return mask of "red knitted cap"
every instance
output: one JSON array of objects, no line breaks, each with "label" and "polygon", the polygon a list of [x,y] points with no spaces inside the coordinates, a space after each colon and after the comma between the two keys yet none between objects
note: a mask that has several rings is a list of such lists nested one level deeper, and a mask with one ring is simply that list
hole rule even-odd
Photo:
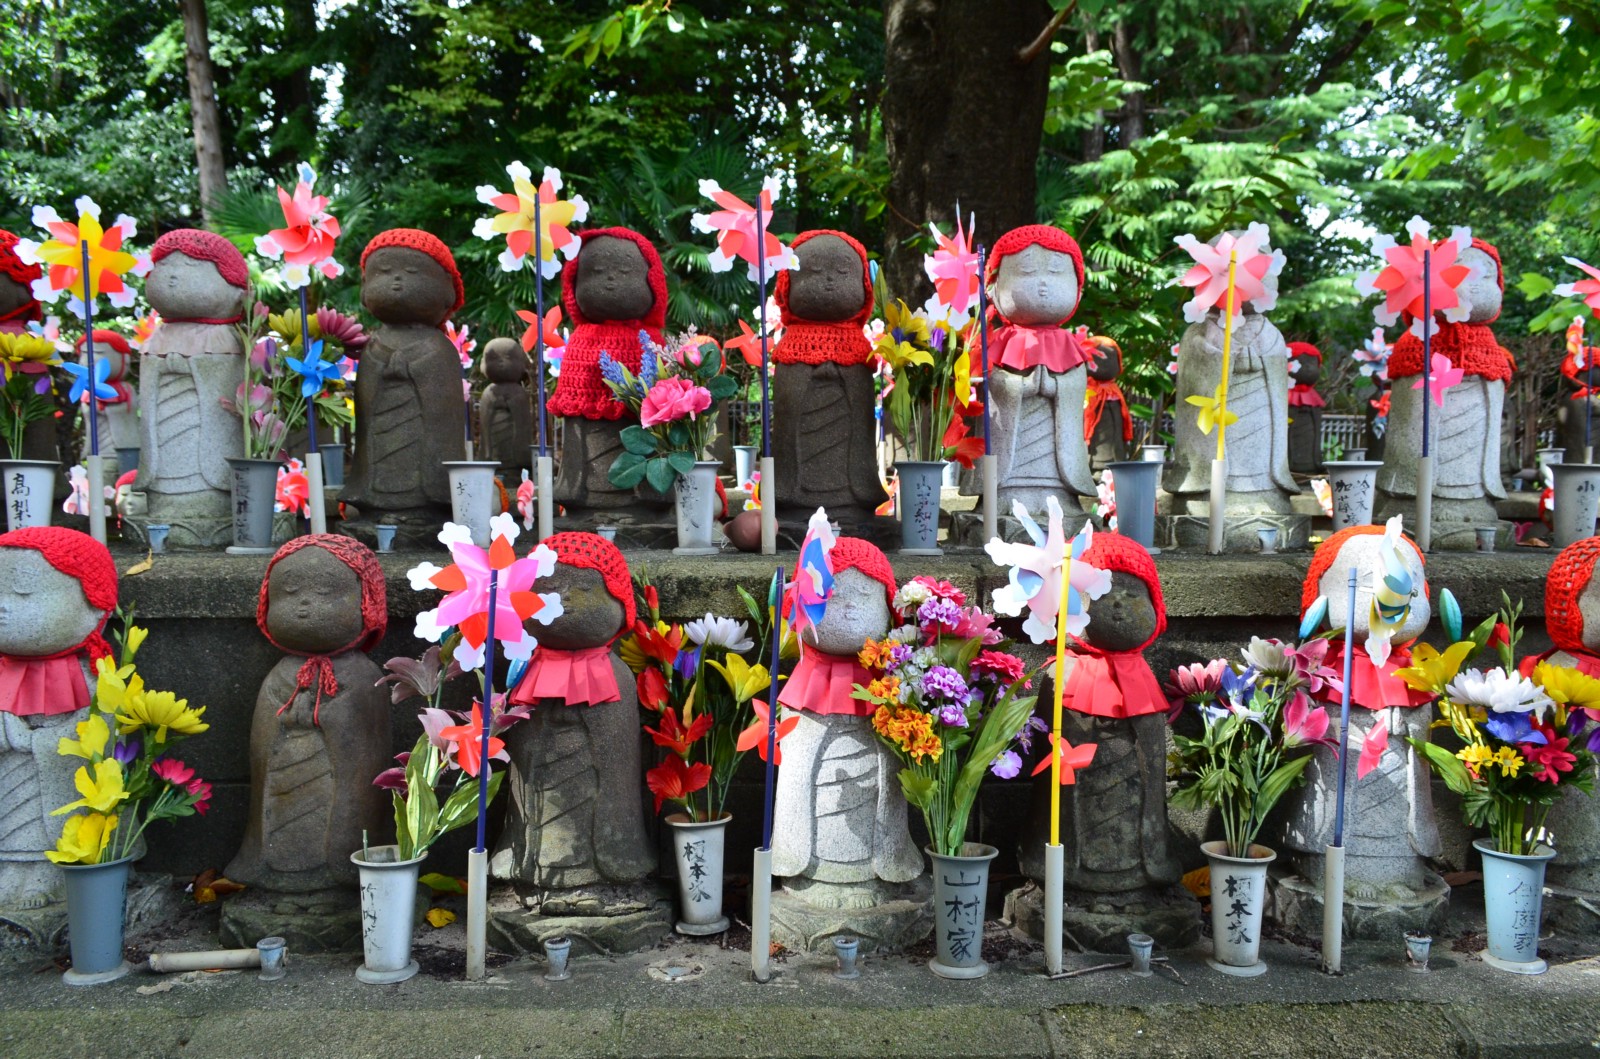
[{"label": "red knitted cap", "polygon": [[593,533],[568,531],[554,534],[541,542],[556,553],[560,564],[599,572],[608,593],[622,605],[624,610],[624,622],[617,632],[618,636],[633,627],[637,616],[635,597],[631,575],[624,557],[615,544]]},{"label": "red knitted cap", "polygon": [[1579,604],[1581,594],[1593,576],[1596,563],[1600,556],[1600,537],[1588,537],[1563,548],[1550,567],[1546,582],[1545,601],[1545,624],[1553,644],[1563,651],[1590,653],[1583,642],[1584,623]]},{"label": "red knitted cap", "polygon": [[[1346,542],[1357,536],[1376,535],[1380,536],[1386,531],[1383,525],[1350,526],[1331,535],[1320,544],[1314,553],[1303,583],[1300,612],[1303,617],[1322,593],[1318,587],[1321,577],[1332,568],[1338,553]],[[1425,568],[1425,557],[1413,540],[1406,534],[1402,533],[1401,538],[1412,547]],[[1427,593],[1427,584],[1425,578],[1421,589]]]},{"label": "red knitted cap", "polygon": [[[665,326],[668,297],[666,276],[659,254],[651,242],[642,234],[626,228],[614,227],[581,231],[578,236],[585,242],[606,237],[622,239],[632,242],[639,248],[647,267],[647,282],[654,298],[653,304],[645,316],[636,322],[637,328],[658,332]],[[566,262],[562,270],[562,305],[567,316],[574,326],[590,323],[578,308],[576,293],[578,267],[582,252],[581,247],[579,254]]]},{"label": "red knitted cap", "polygon": [[268,564],[258,597],[257,622],[261,631],[273,645],[287,653],[300,654],[276,642],[268,630],[269,585],[273,568],[285,558],[308,547],[317,547],[329,553],[354,572],[361,587],[361,607],[362,629],[353,642],[332,653],[341,653],[351,650],[370,651],[382,640],[387,628],[386,582],[380,565],[374,554],[363,544],[351,537],[335,534],[312,534],[291,539],[276,552]]},{"label": "red knitted cap", "polygon": [[42,268],[36,264],[25,264],[16,253],[16,245],[19,241],[19,237],[7,230],[0,229],[0,272],[17,282],[26,285],[30,285],[42,276]]},{"label": "red knitted cap", "polygon": [[1115,354],[1118,374],[1122,373],[1124,365],[1123,354],[1118,343],[1110,337],[1101,335],[1090,335],[1086,341],[1087,345],[1099,351],[1108,351]]},{"label": "red knitted cap", "polygon": [[229,240],[215,233],[194,229],[177,229],[163,235],[157,239],[151,250],[151,263],[158,263],[169,254],[177,252],[193,259],[208,261],[214,264],[224,281],[234,287],[247,288],[249,280],[248,266],[242,254]]},{"label": "red knitted cap", "polygon": [[[1074,262],[1080,302],[1084,287],[1085,273],[1081,249],[1073,237],[1060,229],[1049,225],[1034,224],[1013,229],[998,239],[989,252],[985,283],[988,287],[995,282],[1001,262],[1005,257],[1019,252],[1032,245],[1039,245],[1048,250],[1069,255]],[[1076,307],[1065,319],[1069,319],[1076,311]]]},{"label": "red knitted cap", "polygon": [[[790,245],[796,250],[810,240],[824,236],[833,236],[842,240],[853,250],[860,260],[864,295],[863,305],[860,311],[846,320],[827,323],[841,325],[852,325],[858,328],[864,327],[871,316],[874,306],[874,291],[871,278],[868,254],[864,246],[854,237],[836,230],[812,230],[799,234]],[[789,296],[793,270],[778,271],[774,289],[774,296],[780,309],[783,324],[788,327],[796,317],[791,317],[789,306]]]},{"label": "red knitted cap", "polygon": [[1322,362],[1323,357],[1319,349],[1309,342],[1287,342],[1287,348],[1291,357],[1310,357]]},{"label": "red knitted cap", "polygon": [[1167,617],[1162,590],[1156,566],[1150,554],[1138,541],[1115,532],[1098,532],[1093,535],[1089,548],[1084,553],[1083,560],[1102,570],[1132,574],[1145,584],[1149,591],[1156,617],[1156,628],[1150,637],[1134,650],[1142,651],[1163,634],[1167,626]]},{"label": "red knitted cap", "polygon": [[364,273],[368,258],[377,250],[385,248],[404,248],[418,251],[430,257],[449,275],[454,285],[455,299],[447,317],[460,309],[464,303],[464,286],[452,254],[447,246],[434,235],[418,229],[396,228],[380,233],[367,244],[360,259],[360,265]]},{"label": "red knitted cap", "polygon": [[105,621],[118,604],[118,574],[113,560],[106,546],[87,534],[63,527],[45,526],[14,530],[0,535],[0,547],[24,548],[38,551],[54,569],[78,581],[88,604],[96,610],[104,612],[102,620],[85,640],[74,648],[73,652],[86,649],[94,659],[110,655],[109,648],[101,636]]},{"label": "red knitted cap", "polygon": [[829,555],[830,562],[836,576],[846,569],[856,569],[884,587],[891,614],[897,614],[893,602],[897,587],[893,568],[886,556],[877,546],[863,539],[848,537],[838,537]]},{"label": "red knitted cap", "polygon": [[[127,355],[131,353],[130,341],[118,332],[96,328],[94,332],[94,340],[98,349],[102,346],[108,346],[117,353]],[[88,336],[80,336],[75,343],[75,350],[83,353]]]}]

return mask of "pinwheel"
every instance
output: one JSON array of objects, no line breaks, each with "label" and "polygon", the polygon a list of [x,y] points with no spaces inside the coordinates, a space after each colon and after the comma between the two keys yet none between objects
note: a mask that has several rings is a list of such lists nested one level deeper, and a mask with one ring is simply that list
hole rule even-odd
[{"label": "pinwheel", "polygon": [[1568,264],[1583,271],[1589,278],[1556,286],[1553,293],[1559,296],[1581,298],[1595,316],[1600,316],[1600,271],[1577,258],[1564,255],[1563,260]]},{"label": "pinwheel", "polygon": [[1203,434],[1210,435],[1214,427],[1223,430],[1239,420],[1238,415],[1226,409],[1226,383],[1220,381],[1212,396],[1192,395],[1185,399],[1186,403],[1198,407],[1197,424]]},{"label": "pinwheel", "polygon": [[512,181],[513,191],[501,192],[489,184],[476,188],[477,200],[500,211],[496,216],[477,219],[473,229],[474,236],[491,241],[504,236],[507,245],[498,258],[501,268],[509,273],[523,268],[531,251],[537,260],[541,279],[555,279],[562,266],[558,254],[570,260],[576,257],[581,247],[581,238],[570,229],[571,225],[584,223],[589,208],[580,194],[563,201],[559,196],[563,183],[560,170],[546,166],[538,187],[533,186],[531,170],[519,161],[514,161],[504,169]]},{"label": "pinwheel", "polygon": [[1387,748],[1389,734],[1388,717],[1384,713],[1380,715],[1364,736],[1357,766],[1357,778],[1361,779],[1378,767]]},{"label": "pinwheel", "polygon": [[1036,776],[1059,762],[1059,774],[1058,785],[1062,786],[1075,784],[1075,771],[1090,766],[1097,749],[1096,743],[1085,743],[1074,747],[1063,737],[1050,732],[1051,751],[1038,762],[1031,774]]},{"label": "pinwheel", "polygon": [[834,575],[830,555],[836,541],[824,508],[819,508],[809,520],[806,534],[801,544],[797,561],[795,577],[791,587],[793,607],[793,623],[797,634],[807,626],[816,627],[821,621],[834,586]]},{"label": "pinwheel", "polygon": [[1406,227],[1411,238],[1408,244],[1398,244],[1392,236],[1376,235],[1371,245],[1372,252],[1386,263],[1381,270],[1361,272],[1357,279],[1357,290],[1366,295],[1384,294],[1384,303],[1373,311],[1377,323],[1386,327],[1395,324],[1403,313],[1412,317],[1411,330],[1420,338],[1425,337],[1421,326],[1430,311],[1440,312],[1446,321],[1461,322],[1467,320],[1469,309],[1460,303],[1458,288],[1470,274],[1470,267],[1456,263],[1458,255],[1471,247],[1472,237],[1469,228],[1455,227],[1449,238],[1436,242],[1429,241],[1430,225],[1419,216],[1413,216]]},{"label": "pinwheel", "polygon": [[750,205],[712,180],[702,179],[699,183],[699,192],[721,208],[708,214],[695,213],[691,217],[691,228],[706,234],[715,234],[717,247],[708,260],[712,272],[723,272],[731,269],[737,259],[747,262],[749,278],[764,287],[766,274],[776,270],[793,270],[799,267],[798,256],[768,230],[773,205],[779,197],[780,182],[778,176],[769,176],[763,182],[756,206]]},{"label": "pinwheel", "polygon": [[[1195,290],[1195,297],[1184,305],[1185,321],[1192,323],[1203,321],[1212,309],[1227,309],[1230,282],[1234,287],[1232,316],[1238,317],[1243,303],[1250,302],[1258,311],[1267,312],[1275,306],[1278,291],[1275,278],[1282,270],[1286,258],[1281,250],[1272,250],[1269,245],[1270,236],[1266,225],[1257,222],[1250,224],[1243,234],[1223,233],[1214,246],[1201,242],[1192,234],[1179,235],[1174,241],[1194,259],[1194,263],[1178,282]],[[1230,279],[1230,260],[1237,260],[1236,275]]]},{"label": "pinwheel", "polygon": [[148,255],[133,255],[124,246],[136,233],[136,221],[122,214],[108,227],[101,224],[101,209],[89,196],[80,196],[74,204],[79,213],[76,223],[63,220],[53,208],[42,205],[33,207],[32,222],[50,236],[42,242],[19,238],[16,247],[17,256],[25,263],[43,266],[42,276],[31,284],[34,296],[41,301],[53,303],[66,293],[70,312],[92,322],[93,301],[103,294],[115,308],[132,306],[136,293],[123,282],[127,275],[143,277],[152,267]]},{"label": "pinwheel", "polygon": [[317,272],[330,279],[342,274],[343,269],[334,258],[335,243],[341,233],[340,222],[328,211],[329,197],[312,194],[316,176],[311,166],[301,163],[297,169],[298,181],[292,196],[278,186],[277,191],[285,222],[284,228],[273,230],[255,240],[256,251],[265,258],[284,261],[283,279],[289,288],[303,290],[311,281],[312,272]]},{"label": "pinwheel", "polygon": [[[59,365],[63,371],[72,376],[74,380],[68,395],[69,402],[75,404],[86,399],[90,387],[89,382],[91,369],[88,365],[71,362],[66,362]],[[118,397],[118,391],[108,382],[113,365],[108,359],[100,358],[95,361],[93,367],[93,386],[94,396],[97,401],[115,401]]]},{"label": "pinwheel", "polygon": [[966,317],[978,300],[980,254],[972,249],[970,242],[973,220],[969,218],[967,228],[963,229],[958,209],[955,236],[947,236],[934,224],[929,226],[936,244],[934,252],[924,256],[924,270],[936,288],[926,307],[930,316]]},{"label": "pinwheel", "polygon": [[1411,601],[1415,590],[1415,582],[1402,554],[1402,516],[1397,515],[1387,520],[1380,549],[1382,570],[1374,572],[1373,594],[1370,608],[1367,653],[1375,666],[1381,667],[1389,659],[1392,638],[1409,617]]},{"label": "pinwheel", "polygon": [[1360,374],[1367,377],[1386,378],[1386,366],[1393,347],[1385,340],[1383,328],[1376,327],[1364,345],[1353,350],[1351,356],[1358,364]]},{"label": "pinwheel", "polygon": [[1444,404],[1445,391],[1461,382],[1465,373],[1463,369],[1454,367],[1449,358],[1441,354],[1432,354],[1430,368],[1425,377],[1420,377],[1412,385],[1412,390],[1421,390],[1430,395],[1433,402],[1442,409]]},{"label": "pinwheel", "polygon": [[[323,340],[319,339],[311,343],[307,355],[302,359],[286,356],[285,364],[302,377],[301,394],[309,403],[326,388],[329,383],[342,377],[342,369],[339,362],[322,360]],[[314,406],[308,414],[309,418],[315,418]]]},{"label": "pinwheel", "polygon": [[[1046,643],[1056,637],[1057,617],[1063,595],[1063,575],[1068,578],[1066,632],[1072,636],[1081,635],[1089,620],[1087,601],[1101,598],[1111,589],[1111,574],[1080,560],[1092,537],[1092,526],[1087,523],[1069,545],[1065,538],[1059,501],[1047,496],[1048,532],[1040,530],[1020,501],[1014,503],[1013,512],[1031,538],[1031,544],[992,539],[984,549],[998,566],[1009,567],[1008,583],[993,592],[995,612],[1005,616],[1020,616],[1026,608],[1029,615],[1022,628],[1036,645]],[[1070,572],[1066,569],[1070,555]]]}]

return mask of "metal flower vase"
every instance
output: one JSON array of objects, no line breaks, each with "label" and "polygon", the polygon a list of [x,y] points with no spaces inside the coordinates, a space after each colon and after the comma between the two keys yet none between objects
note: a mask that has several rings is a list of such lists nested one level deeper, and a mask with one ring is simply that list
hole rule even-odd
[{"label": "metal flower vase", "polygon": [[358,980],[367,984],[389,984],[407,980],[418,972],[420,966],[411,958],[419,869],[427,854],[403,861],[398,859],[400,847],[390,844],[352,853],[350,858],[359,871],[364,963],[355,973]]},{"label": "metal flower vase", "polygon": [[229,554],[269,554],[273,552],[273,526],[279,463],[275,460],[228,457],[227,461],[232,472],[232,508],[234,545],[226,549]]},{"label": "metal flower vase", "polygon": [[1159,479],[1164,466],[1159,461],[1120,461],[1109,463],[1106,468],[1111,474],[1115,498],[1118,532],[1134,540],[1148,550],[1153,549],[1156,508]]},{"label": "metal flower vase", "polygon": [[933,556],[944,554],[938,544],[944,461],[900,461],[894,466],[898,477],[898,499],[901,524],[901,553]]},{"label": "metal flower vase", "polygon": [[130,855],[119,860],[100,864],[64,864],[68,913],[68,932],[72,965],[62,976],[66,984],[77,986],[95,985],[116,980],[129,973],[131,966],[123,958],[126,892],[134,857]]},{"label": "metal flower vase", "polygon": [[697,461],[689,473],[678,475],[675,486],[675,504],[678,544],[673,554],[686,555],[712,555],[719,551],[715,542],[716,522],[717,480],[720,463],[713,461]]},{"label": "metal flower vase", "polygon": [[1529,975],[1544,973],[1548,963],[1538,957],[1538,944],[1542,915],[1542,898],[1546,865],[1557,853],[1552,847],[1541,845],[1531,856],[1499,852],[1490,840],[1478,839],[1472,845],[1481,853],[1486,920],[1487,949],[1480,955],[1485,963],[1500,970]]},{"label": "metal flower vase", "polygon": [[975,979],[985,976],[990,968],[981,955],[990,866],[999,849],[989,845],[969,842],[964,844],[960,855],[946,856],[927,849],[933,868],[934,907],[938,912],[935,925],[936,955],[929,963],[930,970],[940,977],[951,979]]},{"label": "metal flower vase", "polygon": [[679,918],[674,927],[679,934],[699,936],[721,933],[729,928],[729,919],[723,912],[723,873],[726,829],[732,814],[724,813],[717,821],[695,822],[682,812],[668,815],[666,822],[671,829],[679,896]]},{"label": "metal flower vase", "polygon": [[1554,507],[1552,513],[1555,548],[1562,548],[1595,534],[1597,517],[1600,512],[1600,464],[1561,463],[1549,465],[1554,479]]},{"label": "metal flower vase", "polygon": [[1328,473],[1331,498],[1333,531],[1338,531],[1354,526],[1370,525],[1372,521],[1377,474],[1384,464],[1378,461],[1331,461],[1324,464]]},{"label": "metal flower vase", "polygon": [[3,484],[6,504],[6,522],[9,530],[51,525],[56,476],[60,470],[60,464],[53,461],[16,459],[0,460],[0,484]]},{"label": "metal flower vase", "polygon": [[452,522],[470,529],[473,544],[486,549],[490,542],[490,524],[495,512],[495,475],[500,465],[495,461],[444,461],[448,476],[452,510]]},{"label": "metal flower vase", "polygon": [[1203,842],[1201,848],[1210,865],[1211,894],[1211,917],[1214,955],[1207,962],[1212,969],[1236,977],[1254,977],[1265,972],[1268,966],[1258,959],[1268,867],[1276,858],[1276,852],[1264,846],[1253,843],[1249,848],[1250,857],[1229,856],[1226,841]]}]

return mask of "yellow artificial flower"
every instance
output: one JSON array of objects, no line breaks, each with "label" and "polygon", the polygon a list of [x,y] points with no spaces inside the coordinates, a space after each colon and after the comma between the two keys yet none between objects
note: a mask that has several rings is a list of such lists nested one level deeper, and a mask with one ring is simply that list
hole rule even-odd
[{"label": "yellow artificial flower", "polygon": [[923,313],[910,309],[903,300],[897,298],[893,304],[885,304],[884,309],[885,335],[895,342],[909,342],[926,346],[931,345],[931,331],[927,318]]},{"label": "yellow artificial flower", "polygon": [[130,696],[122,708],[117,711],[116,717],[122,734],[132,733],[142,727],[157,729],[153,738],[156,744],[164,744],[170,731],[187,737],[208,730],[209,725],[200,721],[206,707],[197,710],[188,708],[186,699],[177,699],[174,693],[162,691],[148,691],[136,696]]},{"label": "yellow artificial flower", "polygon": [[[59,364],[55,345],[51,341],[29,334],[0,333],[0,363],[7,378],[24,365],[33,364]],[[41,369],[34,368],[35,373]]]},{"label": "yellow artificial flower", "polygon": [[1494,755],[1495,762],[1500,768],[1503,775],[1508,778],[1516,777],[1521,768],[1526,762],[1514,749],[1508,746],[1501,746]]},{"label": "yellow artificial flower", "polygon": [[98,863],[118,823],[117,816],[92,813],[87,815],[74,815],[64,821],[62,832],[55,850],[46,851],[47,858],[54,863],[72,863],[93,864]]},{"label": "yellow artificial flower", "polygon": [[726,665],[710,659],[707,664],[721,675],[738,702],[742,704],[752,699],[758,694],[771,686],[771,676],[765,666],[760,664],[752,666],[737,654],[728,654]]},{"label": "yellow artificial flower", "polygon": [[1495,753],[1486,746],[1481,744],[1470,744],[1457,751],[1455,756],[1463,762],[1474,776],[1478,776],[1482,768],[1491,764],[1495,758]]},{"label": "yellow artificial flower", "polygon": [[1224,383],[1220,383],[1211,397],[1192,395],[1186,398],[1186,402],[1199,408],[1197,424],[1203,434],[1209,435],[1215,427],[1225,428],[1238,421],[1238,416],[1224,407]]},{"label": "yellow artificial flower", "polygon": [[1417,643],[1412,650],[1412,665],[1398,670],[1394,673],[1412,689],[1436,695],[1444,694],[1445,686],[1456,678],[1461,666],[1473,652],[1475,645],[1470,641],[1463,641],[1451,645],[1442,654],[1427,643]]},{"label": "yellow artificial flower", "polygon": [[58,744],[58,754],[65,756],[75,756],[87,759],[92,761],[103,756],[110,737],[110,730],[105,720],[98,714],[92,714],[85,720],[76,725],[77,739],[73,740],[63,737]]},{"label": "yellow artificial flower", "polygon": [[863,667],[869,669],[884,669],[890,659],[890,651],[893,645],[889,640],[868,640],[858,654],[858,660]]},{"label": "yellow artificial flower", "polygon": [[95,698],[97,707],[107,713],[115,713],[124,708],[128,701],[143,694],[144,687],[142,679],[131,664],[118,668],[109,657],[98,659],[95,663],[98,675]]},{"label": "yellow artificial flower", "polygon": [[138,650],[142,645],[148,634],[148,629],[130,624],[126,629],[125,642],[123,648],[123,655],[120,660],[124,665],[131,664]]},{"label": "yellow artificial flower", "polygon": [[956,400],[963,405],[969,404],[972,399],[972,382],[970,349],[963,348],[962,352],[956,358],[953,369],[953,387]]},{"label": "yellow artificial flower", "polygon": [[124,785],[124,778],[121,764],[113,758],[94,763],[92,775],[89,766],[79,767],[74,778],[75,787],[83,797],[54,811],[51,815],[59,815],[81,807],[100,813],[106,813],[130,796]]},{"label": "yellow artificial flower", "polygon": [[[1556,703],[1569,709],[1600,710],[1600,681],[1574,668],[1553,665],[1547,662],[1539,662],[1532,672],[1532,680]],[[1558,723],[1565,721],[1563,717],[1558,719]]]},{"label": "yellow artificial flower", "polygon": [[887,334],[878,339],[875,350],[897,375],[909,366],[920,365],[933,366],[934,360],[932,353],[914,346],[907,342],[896,342]]}]

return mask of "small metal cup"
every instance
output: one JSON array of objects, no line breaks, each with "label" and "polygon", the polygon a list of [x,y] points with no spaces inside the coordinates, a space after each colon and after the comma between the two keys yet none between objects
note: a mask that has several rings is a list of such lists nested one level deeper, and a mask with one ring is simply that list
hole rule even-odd
[{"label": "small metal cup", "polygon": [[393,551],[393,543],[397,530],[397,525],[378,524],[375,528],[377,543],[377,551],[381,553],[388,553]]},{"label": "small metal cup", "polygon": [[852,936],[835,936],[833,942],[838,960],[838,968],[834,974],[835,979],[852,980],[861,977],[857,962],[859,951],[859,938]]},{"label": "small metal cup", "polygon": [[1404,936],[1408,968],[1415,973],[1427,973],[1432,941],[1431,936],[1424,932],[1414,930],[1405,932]]},{"label": "small metal cup", "polygon": [[1130,970],[1134,976],[1147,977],[1152,975],[1151,963],[1154,941],[1153,937],[1143,934],[1135,933],[1128,935],[1127,941],[1132,960]]},{"label": "small metal cup", "polygon": [[572,944],[569,938],[563,936],[544,940],[543,946],[549,968],[544,976],[546,981],[559,982],[570,980],[572,976],[569,966],[569,960]]},{"label": "small metal cup", "polygon": [[287,949],[286,938],[275,936],[258,940],[256,947],[261,958],[261,970],[258,978],[262,981],[276,981],[285,977],[285,972]]},{"label": "small metal cup", "polygon": [[614,542],[617,534],[617,527],[613,525],[601,525],[596,527],[595,533],[607,541]]},{"label": "small metal cup", "polygon": [[1275,527],[1268,527],[1257,530],[1257,535],[1260,542],[1260,554],[1276,554],[1279,536],[1279,530]]},{"label": "small metal cup", "polygon": [[165,552],[165,546],[170,529],[170,524],[148,523],[146,529],[150,551],[159,554]]},{"label": "small metal cup", "polygon": [[1475,528],[1477,552],[1491,552],[1495,551],[1495,545],[1498,529],[1494,525]]}]

